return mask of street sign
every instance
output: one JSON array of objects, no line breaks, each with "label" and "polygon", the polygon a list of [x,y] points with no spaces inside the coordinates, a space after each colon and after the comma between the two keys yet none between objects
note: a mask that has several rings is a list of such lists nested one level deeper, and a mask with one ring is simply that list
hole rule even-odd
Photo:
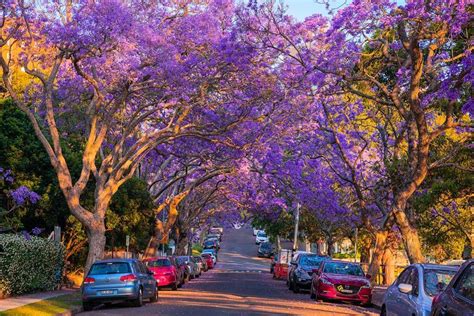
[{"label": "street sign", "polygon": [[126,246],[129,247],[130,243],[130,236],[128,235],[126,235]]}]

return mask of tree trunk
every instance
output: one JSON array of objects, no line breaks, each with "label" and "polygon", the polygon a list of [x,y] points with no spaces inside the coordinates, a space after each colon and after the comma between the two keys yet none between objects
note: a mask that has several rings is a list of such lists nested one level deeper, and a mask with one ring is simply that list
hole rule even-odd
[{"label": "tree trunk", "polygon": [[407,255],[409,260],[411,264],[416,263],[421,263],[425,261],[424,257],[421,251],[421,244],[419,236],[417,230],[410,224],[406,215],[402,210],[395,210],[395,220],[400,230],[404,243]]},{"label": "tree trunk", "polygon": [[368,272],[372,277],[371,281],[373,284],[376,280],[379,273],[381,263],[382,259],[386,246],[388,234],[388,230],[383,230],[376,232],[375,243],[375,247],[369,267]]},{"label": "tree trunk", "polygon": [[395,259],[391,247],[386,247],[386,248],[382,257],[382,262],[384,267],[383,269],[384,273],[383,282],[384,285],[388,285],[392,284],[395,279]]},{"label": "tree trunk", "polygon": [[328,237],[327,240],[327,254],[330,258],[331,257],[333,256],[333,252],[334,248],[333,250],[334,243],[333,239],[330,237]]},{"label": "tree trunk", "polygon": [[88,238],[89,247],[88,254],[85,267],[85,275],[87,274],[91,266],[95,261],[103,259],[106,241],[105,232],[105,226],[103,218],[102,220],[96,220],[93,222],[84,225]]}]

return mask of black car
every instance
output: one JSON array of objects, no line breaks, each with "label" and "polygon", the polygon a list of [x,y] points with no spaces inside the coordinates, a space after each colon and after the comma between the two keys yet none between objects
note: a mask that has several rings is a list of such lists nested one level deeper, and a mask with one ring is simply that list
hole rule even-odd
[{"label": "black car", "polygon": [[440,316],[474,315],[474,258],[465,262],[461,267],[445,289],[433,299],[431,315]]},{"label": "black car", "polygon": [[313,269],[318,269],[321,263],[326,260],[330,260],[331,258],[327,256],[320,256],[316,254],[308,253],[301,253],[291,262],[291,266],[289,267],[287,284],[289,289],[296,293],[303,289],[309,290],[311,285]]},{"label": "black car", "polygon": [[265,243],[261,243],[258,249],[258,256],[261,257],[265,257],[270,258],[273,254],[274,253],[272,244],[267,242],[263,242]]}]

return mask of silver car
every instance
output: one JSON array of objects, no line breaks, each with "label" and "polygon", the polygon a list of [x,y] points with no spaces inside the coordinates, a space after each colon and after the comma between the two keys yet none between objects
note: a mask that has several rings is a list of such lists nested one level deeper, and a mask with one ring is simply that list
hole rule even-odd
[{"label": "silver car", "polygon": [[426,316],[430,315],[433,298],[445,288],[458,270],[458,267],[452,266],[429,264],[412,264],[405,269],[387,290],[384,296],[381,312],[381,315],[398,315],[403,316],[407,315]]}]

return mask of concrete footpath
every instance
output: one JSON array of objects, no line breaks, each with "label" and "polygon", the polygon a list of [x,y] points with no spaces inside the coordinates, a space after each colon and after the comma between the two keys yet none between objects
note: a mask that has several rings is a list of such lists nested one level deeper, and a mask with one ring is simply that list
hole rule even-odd
[{"label": "concrete footpath", "polygon": [[63,290],[44,292],[36,293],[13,297],[4,299],[0,299],[0,313],[7,310],[17,308],[26,305],[34,303],[47,299],[69,294],[72,294],[78,290],[71,289],[69,290]]}]

